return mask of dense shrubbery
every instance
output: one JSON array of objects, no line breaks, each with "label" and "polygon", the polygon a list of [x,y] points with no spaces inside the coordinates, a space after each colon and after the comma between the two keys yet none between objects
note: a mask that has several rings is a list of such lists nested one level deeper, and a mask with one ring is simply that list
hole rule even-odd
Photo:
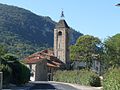
[{"label": "dense shrubbery", "polygon": [[[11,83],[18,85],[26,83],[30,80],[30,70],[23,64],[19,62],[14,62],[13,64],[12,62],[10,66],[13,71],[12,70],[12,74]],[[16,68],[15,69],[15,67],[16,67]]]},{"label": "dense shrubbery", "polygon": [[4,72],[3,73],[3,84],[9,85],[8,84],[10,83],[10,79],[12,74],[12,69],[7,65],[2,64],[1,66],[0,64],[0,71]]},{"label": "dense shrubbery", "polygon": [[11,83],[14,84],[18,85],[27,83],[30,79],[30,71],[24,64],[17,62],[15,63],[11,63],[11,65],[6,65],[8,64],[4,65],[5,64],[0,65],[0,71],[4,72],[3,73],[3,84],[6,85],[5,87],[7,87],[7,85]]},{"label": "dense shrubbery", "polygon": [[86,70],[82,70],[78,71],[76,70],[74,71],[58,71],[54,74],[54,78],[53,76],[54,81],[64,82],[68,83],[72,83],[84,85],[95,86],[101,86],[101,84],[99,76],[97,76],[94,72]]},{"label": "dense shrubbery", "polygon": [[20,77],[18,78],[19,82],[18,84],[21,83],[19,84],[24,84],[30,80],[30,69],[29,71],[28,66],[27,68],[24,64],[20,63],[20,69],[21,73],[20,71]]},{"label": "dense shrubbery", "polygon": [[0,71],[4,72],[3,73],[3,84],[6,85],[5,87],[10,83],[18,85],[23,84],[29,81],[30,79],[30,72],[29,68],[28,68],[23,64],[17,60],[17,59],[14,55],[10,54],[5,54],[0,60],[1,60]]},{"label": "dense shrubbery", "polygon": [[116,68],[114,69],[109,69],[109,71],[104,75],[103,84],[103,89],[106,90],[120,90],[120,68]]}]

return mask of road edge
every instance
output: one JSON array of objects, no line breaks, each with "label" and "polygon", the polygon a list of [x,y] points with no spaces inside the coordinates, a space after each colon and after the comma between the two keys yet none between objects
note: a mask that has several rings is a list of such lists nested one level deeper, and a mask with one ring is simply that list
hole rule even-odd
[{"label": "road edge", "polygon": [[84,90],[102,90],[102,87],[95,87],[87,86],[76,84],[67,83],[61,82],[52,81],[48,81],[48,82],[57,83],[69,85],[77,89]]}]

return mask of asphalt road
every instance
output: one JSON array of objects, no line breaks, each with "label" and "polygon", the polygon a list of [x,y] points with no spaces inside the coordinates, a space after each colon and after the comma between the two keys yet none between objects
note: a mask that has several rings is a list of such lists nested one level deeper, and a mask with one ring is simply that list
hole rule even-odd
[{"label": "asphalt road", "polygon": [[[102,87],[98,87],[97,89],[97,87],[93,87],[87,86],[77,85],[66,83],[63,84],[62,82],[54,82],[50,81],[52,82],[49,82],[45,81],[47,82],[39,81],[34,81],[36,82],[31,82],[25,85],[19,86],[11,86],[5,89],[1,89],[4,90],[102,90]],[[79,89],[76,89],[77,88]]]},{"label": "asphalt road", "polygon": [[55,83],[51,82],[35,82],[37,83],[32,83],[33,86],[28,90],[79,90],[71,86],[64,84]]}]

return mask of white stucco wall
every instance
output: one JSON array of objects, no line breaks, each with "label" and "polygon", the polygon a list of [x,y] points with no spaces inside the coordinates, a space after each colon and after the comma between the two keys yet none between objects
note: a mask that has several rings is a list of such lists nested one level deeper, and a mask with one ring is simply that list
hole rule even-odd
[{"label": "white stucco wall", "polygon": [[35,74],[36,64],[28,64],[26,65],[31,71],[32,76],[30,76],[30,80],[33,81],[35,81]]}]

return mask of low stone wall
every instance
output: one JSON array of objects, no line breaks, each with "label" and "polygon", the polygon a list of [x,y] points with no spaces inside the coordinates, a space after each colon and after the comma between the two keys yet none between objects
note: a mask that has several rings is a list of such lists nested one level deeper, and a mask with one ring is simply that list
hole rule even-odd
[{"label": "low stone wall", "polygon": [[3,78],[3,74],[4,73],[0,72],[0,90],[2,90],[2,84]]}]

